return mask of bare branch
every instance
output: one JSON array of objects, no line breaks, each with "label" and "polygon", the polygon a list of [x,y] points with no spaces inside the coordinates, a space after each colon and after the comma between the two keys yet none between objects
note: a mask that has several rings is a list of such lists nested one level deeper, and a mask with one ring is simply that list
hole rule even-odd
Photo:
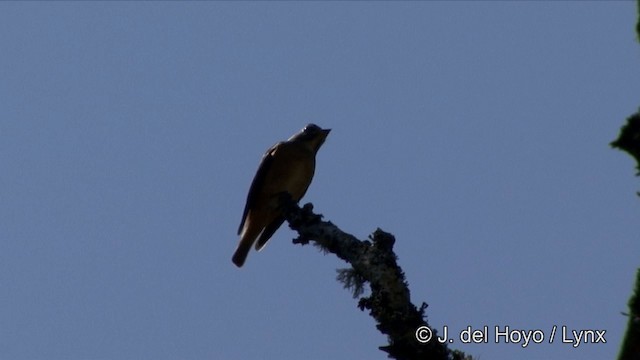
[{"label": "bare branch", "polygon": [[450,351],[446,345],[438,342],[435,329],[428,328],[434,333],[431,341],[423,344],[416,339],[416,330],[422,326],[428,327],[424,312],[427,306],[424,302],[419,309],[411,303],[410,292],[403,272],[397,263],[397,258],[393,251],[395,240],[394,236],[379,229],[374,232],[368,241],[362,241],[343,231],[329,221],[323,221],[322,216],[313,213],[313,205],[308,203],[302,209],[285,194],[282,199],[284,216],[292,229],[298,232],[299,236],[292,241],[296,244],[306,244],[312,242],[327,252],[334,254],[351,265],[351,268],[338,270],[338,278],[348,288],[352,289],[355,297],[360,296],[366,283],[370,285],[371,295],[359,298],[358,307],[362,310],[369,310],[370,315],[376,320],[378,330],[387,335],[389,344],[379,348],[388,353],[388,357],[400,360],[419,359],[463,359],[466,355],[457,351]]}]

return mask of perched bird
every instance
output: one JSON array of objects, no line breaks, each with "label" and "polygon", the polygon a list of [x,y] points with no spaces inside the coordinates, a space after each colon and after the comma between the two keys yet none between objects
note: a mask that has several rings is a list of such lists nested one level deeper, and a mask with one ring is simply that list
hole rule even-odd
[{"label": "perched bird", "polygon": [[252,183],[248,194],[244,211],[238,231],[240,238],[238,246],[232,258],[233,263],[238,267],[242,267],[253,244],[257,250],[261,249],[285,220],[279,207],[280,197],[283,192],[288,192],[294,201],[299,201],[305,194],[312,180],[315,169],[315,156],[331,130],[321,128],[314,124],[308,124],[299,132],[287,140],[276,144],[267,150],[263,157]]}]

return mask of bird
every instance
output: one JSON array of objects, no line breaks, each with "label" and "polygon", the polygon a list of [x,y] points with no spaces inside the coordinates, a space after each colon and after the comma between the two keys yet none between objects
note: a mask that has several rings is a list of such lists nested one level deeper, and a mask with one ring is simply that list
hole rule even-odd
[{"label": "bird", "polygon": [[331,129],[322,129],[317,125],[310,123],[287,140],[276,143],[265,152],[250,187],[238,232],[240,239],[231,261],[238,267],[242,267],[252,246],[257,250],[261,250],[285,220],[280,207],[280,200],[283,193],[287,192],[296,203],[305,195],[314,175],[316,160],[316,154],[325,141]]}]

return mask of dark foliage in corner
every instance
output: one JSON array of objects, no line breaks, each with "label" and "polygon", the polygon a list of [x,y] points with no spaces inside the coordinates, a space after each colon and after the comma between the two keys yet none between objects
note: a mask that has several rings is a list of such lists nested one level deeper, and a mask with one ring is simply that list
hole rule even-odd
[{"label": "dark foliage in corner", "polygon": [[[629,310],[629,314],[624,314],[629,317],[627,327],[621,347],[618,360],[632,360],[640,359],[640,269],[637,269],[636,276],[635,287],[628,304]],[[622,128],[619,137],[611,143],[611,146],[625,151],[636,159],[638,172],[636,175],[640,176],[640,110],[627,119],[627,123]],[[638,41],[640,41],[640,0],[637,1],[638,17],[636,25],[636,32]]]},{"label": "dark foliage in corner", "polygon": [[612,147],[625,151],[635,158],[637,163],[636,168],[638,171],[637,175],[640,175],[640,110],[638,113],[634,114],[627,119],[627,122],[621,129],[619,137],[611,143]]},{"label": "dark foliage in corner", "polygon": [[630,313],[626,314],[629,318],[627,328],[619,356],[619,360],[625,360],[640,359],[640,340],[640,269],[637,270],[635,288],[628,304]]},{"label": "dark foliage in corner", "polygon": [[637,1],[638,15],[638,19],[636,25],[636,32],[638,37],[638,41],[640,41],[640,0]]}]

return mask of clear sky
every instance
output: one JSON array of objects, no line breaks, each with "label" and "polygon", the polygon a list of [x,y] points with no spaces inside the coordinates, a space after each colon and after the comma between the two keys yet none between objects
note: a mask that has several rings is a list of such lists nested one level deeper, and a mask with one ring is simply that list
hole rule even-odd
[{"label": "clear sky", "polygon": [[275,142],[287,138],[310,121],[333,130],[318,156],[316,176],[304,200],[342,229],[364,240],[377,226],[395,235],[399,263],[405,270],[414,304],[427,303],[429,324],[457,335],[465,326],[550,331],[553,326],[606,330],[606,344],[528,344],[451,344],[483,359],[607,359],[616,355],[627,320],[623,315],[640,259],[638,182],[631,157],[609,148],[625,118],[640,106],[640,46],[635,40],[636,3],[628,2],[300,2],[255,3],[251,2],[2,2],[0,9],[0,359],[386,359],[377,347],[386,343],[369,316],[357,309],[357,301],[335,281],[335,270],[346,265],[312,248],[291,245],[294,233],[284,226],[261,253],[252,252],[244,268],[238,270],[231,262],[246,194],[262,153]]}]

